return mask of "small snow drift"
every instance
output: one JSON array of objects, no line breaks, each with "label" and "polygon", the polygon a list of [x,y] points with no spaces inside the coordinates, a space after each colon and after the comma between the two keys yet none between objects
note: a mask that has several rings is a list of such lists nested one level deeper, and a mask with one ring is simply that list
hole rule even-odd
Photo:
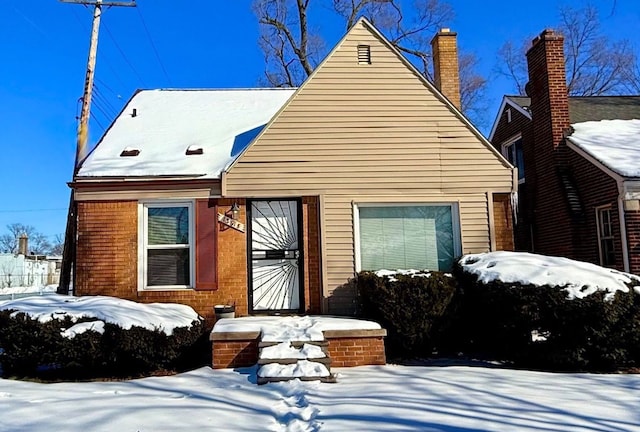
[{"label": "small snow drift", "polygon": [[640,293],[640,277],[627,273],[589,263],[564,258],[517,252],[500,251],[496,252],[466,255],[460,261],[463,270],[477,276],[481,282],[488,283],[496,280],[506,283],[518,283],[526,285],[542,286],[546,285],[563,287],[569,299],[584,298],[597,291],[603,291],[607,293],[604,299],[611,300],[617,291],[628,292],[628,284],[637,285],[633,288]]}]

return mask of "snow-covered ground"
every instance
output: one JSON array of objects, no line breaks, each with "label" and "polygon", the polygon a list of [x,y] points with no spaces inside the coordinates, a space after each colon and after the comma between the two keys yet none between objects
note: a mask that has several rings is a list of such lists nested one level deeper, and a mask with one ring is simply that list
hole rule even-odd
[{"label": "snow-covered ground", "polygon": [[337,385],[297,381],[256,386],[255,369],[223,370],[200,369],[176,376],[150,378],[121,382],[66,383],[50,384],[0,380],[0,402],[4,412],[0,417],[0,431],[64,431],[71,432],[211,430],[220,431],[403,431],[640,431],[640,375],[557,374],[478,367],[452,367],[396,366],[390,365],[334,369],[340,375]]},{"label": "snow-covered ground", "polygon": [[[243,431],[437,431],[454,432],[493,431],[640,431],[640,375],[560,374],[469,366],[408,366],[389,365],[331,369],[339,375],[337,384],[295,381],[257,386],[256,368],[217,370],[203,368],[179,375],[126,381],[48,384],[0,379],[0,431],[165,431],[188,430]],[[91,315],[99,322],[158,326],[159,322],[166,331],[193,318],[193,311],[171,306],[149,309],[144,305],[103,297],[84,300],[53,295],[0,303],[0,309],[10,305],[40,319],[65,314],[75,317]],[[518,254],[500,256],[484,254],[465,262],[487,277],[507,278],[511,274],[525,283],[543,283],[548,279],[557,282],[569,274],[572,281],[591,281],[594,287],[612,292],[627,289],[623,282],[636,277],[613,271],[599,270],[568,260]],[[290,320],[285,327],[273,327],[266,319],[220,320],[225,330],[249,331],[254,328],[267,332],[275,340],[294,332],[297,338],[303,333],[313,339],[313,334],[327,324],[323,319],[310,317],[300,321]],[[86,325],[73,331],[100,331]],[[275,356],[289,348],[275,346]],[[505,265],[511,259],[516,259],[517,264]]]},{"label": "snow-covered ground", "polygon": [[46,295],[55,293],[57,289],[57,285],[48,285],[44,286],[30,286],[8,287],[4,287],[0,288],[0,300],[7,300],[31,296]]}]

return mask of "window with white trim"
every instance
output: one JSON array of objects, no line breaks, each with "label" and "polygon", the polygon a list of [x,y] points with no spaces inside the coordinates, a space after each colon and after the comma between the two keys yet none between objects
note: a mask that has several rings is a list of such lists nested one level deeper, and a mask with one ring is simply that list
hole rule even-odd
[{"label": "window with white trim", "polygon": [[455,256],[460,255],[460,248],[457,209],[453,204],[421,205],[364,205],[355,206],[359,270],[408,269],[451,270]]},{"label": "window with white trim", "polygon": [[525,172],[523,152],[522,140],[521,136],[503,144],[502,145],[502,153],[508,161],[518,169],[518,177],[519,183],[524,183],[525,179]]},{"label": "window with white trim", "polygon": [[179,202],[143,203],[141,214],[141,254],[142,286],[146,289],[168,288],[172,289],[191,288],[193,283],[194,263],[194,229],[193,202]]},{"label": "window with white trim", "polygon": [[614,243],[613,226],[611,214],[611,207],[607,206],[607,207],[596,208],[596,216],[598,228],[598,235],[600,259],[600,264],[603,266],[608,266],[615,265],[615,252]]}]

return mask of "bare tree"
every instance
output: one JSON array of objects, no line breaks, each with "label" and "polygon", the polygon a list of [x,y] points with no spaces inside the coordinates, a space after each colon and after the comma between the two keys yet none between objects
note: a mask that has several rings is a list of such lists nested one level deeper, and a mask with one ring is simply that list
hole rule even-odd
[{"label": "bare tree", "polygon": [[[600,21],[597,10],[593,5],[589,4],[580,9],[565,7],[560,9],[558,29],[565,37],[565,54],[568,94],[575,96],[593,96],[607,94],[622,94],[633,88],[633,77],[638,78],[638,74],[633,72],[635,55],[627,40],[613,40],[603,35],[600,26]],[[528,80],[525,54],[530,44],[525,42],[519,46],[508,40],[498,51],[499,65],[496,71],[512,80],[518,92],[524,95],[524,86]]]},{"label": "bare tree", "polygon": [[[309,22],[312,15],[310,0],[255,0],[254,11],[258,18],[261,30],[260,45],[265,56],[265,77],[268,84],[278,87],[292,87],[300,85],[312,72],[326,53],[326,49],[318,30]],[[449,4],[441,0],[414,0],[410,8],[402,9],[410,2],[399,0],[315,0],[314,6],[332,11],[342,18],[346,29],[351,28],[360,17],[365,17],[383,32],[392,45],[409,59],[426,78],[432,79],[430,43],[431,38],[442,25],[453,18],[453,10]],[[462,110],[468,112],[473,110],[481,99],[487,81],[474,72],[478,62],[472,54],[461,55],[461,70],[465,66],[467,70],[461,72],[461,90]]]},{"label": "bare tree", "polygon": [[50,253],[51,245],[46,236],[40,233],[32,226],[19,223],[12,223],[7,226],[8,233],[0,235],[0,252],[7,253],[18,253],[19,237],[23,235],[27,236],[29,240],[29,249],[28,253],[41,254],[45,254]]},{"label": "bare tree", "polygon": [[49,254],[56,256],[62,256],[64,247],[64,234],[56,234],[53,241],[52,240],[50,251],[49,249]]}]

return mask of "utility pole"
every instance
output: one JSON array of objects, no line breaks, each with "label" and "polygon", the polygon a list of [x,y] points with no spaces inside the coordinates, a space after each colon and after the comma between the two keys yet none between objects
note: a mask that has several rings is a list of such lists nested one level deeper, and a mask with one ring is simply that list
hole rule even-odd
[{"label": "utility pole", "polygon": [[[59,0],[64,3],[81,4],[86,6],[93,5],[94,9],[89,51],[82,100],[82,106],[77,135],[76,153],[72,181],[77,173],[78,167],[87,154],[87,144],[91,102],[97,53],[99,29],[103,6],[136,7],[135,0],[128,2],[93,0]],[[72,189],[70,199],[66,230],[60,281],[57,293],[68,294],[71,281],[72,266],[75,273],[77,214],[77,208]]]}]

